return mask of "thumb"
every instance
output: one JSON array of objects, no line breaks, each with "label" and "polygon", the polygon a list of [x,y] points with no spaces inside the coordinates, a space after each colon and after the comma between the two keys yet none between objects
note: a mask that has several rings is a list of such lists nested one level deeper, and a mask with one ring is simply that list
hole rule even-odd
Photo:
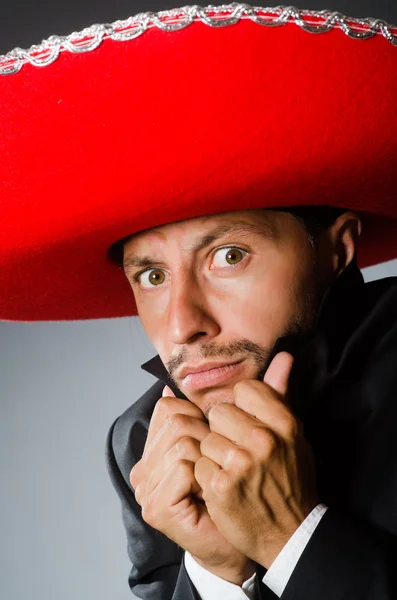
[{"label": "thumb", "polygon": [[169,386],[166,385],[163,390],[162,395],[162,397],[167,396],[176,397],[174,393],[172,391]]},{"label": "thumb", "polygon": [[292,367],[295,358],[288,352],[280,352],[275,356],[265,374],[263,381],[275,390],[280,395],[284,397],[286,396],[288,390],[289,378]]}]

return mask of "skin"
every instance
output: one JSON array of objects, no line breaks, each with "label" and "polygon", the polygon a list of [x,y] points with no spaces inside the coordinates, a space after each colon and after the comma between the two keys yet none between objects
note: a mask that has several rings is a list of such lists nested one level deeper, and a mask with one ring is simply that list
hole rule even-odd
[{"label": "skin", "polygon": [[[268,210],[248,210],[196,218],[159,227],[132,236],[124,245],[124,260],[150,255],[152,261],[149,267],[125,266],[125,273],[132,288],[143,327],[179,389],[189,398],[190,402],[175,397],[167,387],[154,410],[142,459],[131,470],[130,478],[144,520],[191,553],[200,564],[217,575],[239,585],[254,572],[254,561],[269,568],[281,549],[318,502],[313,458],[300,423],[287,404],[288,379],[293,360],[287,352],[275,356],[262,382],[256,380],[278,336],[311,329],[318,304],[326,288],[353,259],[361,229],[360,216],[351,212],[344,213],[323,235],[316,251],[311,247],[306,230],[291,214]],[[197,390],[188,390],[178,372],[182,366],[211,360],[233,362],[242,359],[241,368],[224,383]],[[194,242],[225,224],[227,231],[200,251],[193,250]],[[256,231],[230,231],[238,223],[257,227]],[[145,270],[138,282],[133,276]]]}]

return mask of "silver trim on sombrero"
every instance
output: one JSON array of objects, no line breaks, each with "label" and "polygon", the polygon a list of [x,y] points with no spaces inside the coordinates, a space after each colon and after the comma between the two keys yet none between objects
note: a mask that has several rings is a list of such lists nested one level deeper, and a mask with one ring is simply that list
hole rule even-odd
[{"label": "silver trim on sombrero", "polygon": [[181,30],[198,20],[212,27],[221,27],[237,23],[241,19],[250,19],[256,23],[267,27],[282,26],[290,20],[307,32],[314,33],[325,33],[334,28],[340,28],[348,37],[361,40],[370,38],[376,35],[381,35],[393,45],[397,47],[397,26],[391,25],[380,19],[368,18],[361,19],[348,17],[338,12],[301,10],[291,6],[265,7],[255,7],[240,2],[227,5],[189,6],[164,11],[140,13],[125,20],[119,20],[109,24],[96,24],[66,36],[54,35],[27,50],[18,47],[4,55],[0,55],[0,75],[15,74],[28,62],[37,67],[43,67],[52,64],[59,56],[60,52],[66,51],[80,53],[96,50],[105,38],[120,41],[131,40],[141,35],[150,28],[155,27],[168,32]]}]

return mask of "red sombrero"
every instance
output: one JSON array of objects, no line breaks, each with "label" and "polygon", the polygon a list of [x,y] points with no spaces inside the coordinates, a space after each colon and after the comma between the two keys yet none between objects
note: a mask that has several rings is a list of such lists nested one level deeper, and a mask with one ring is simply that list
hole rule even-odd
[{"label": "red sombrero", "polygon": [[182,219],[248,208],[314,205],[346,207],[363,213],[364,229],[358,256],[361,268],[397,257],[397,29],[380,20],[347,18],[338,13],[305,11],[282,7],[267,9],[235,4],[219,7],[190,6],[160,13],[145,13],[108,25],[97,25],[66,37],[54,36],[27,51],[17,49],[0,58],[1,161],[0,166],[0,321],[73,320],[130,316],[137,314],[133,294],[125,276],[108,257],[107,250],[116,241],[138,231]]}]

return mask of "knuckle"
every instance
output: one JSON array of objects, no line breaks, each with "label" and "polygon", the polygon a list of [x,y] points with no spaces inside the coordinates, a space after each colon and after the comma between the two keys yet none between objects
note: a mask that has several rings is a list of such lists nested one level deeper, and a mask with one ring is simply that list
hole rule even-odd
[{"label": "knuckle", "polygon": [[160,422],[160,423],[164,422],[174,414],[180,410],[180,400],[176,398],[170,397],[161,397],[156,403],[152,416],[151,422],[156,423]]},{"label": "knuckle", "polygon": [[267,456],[271,456],[277,448],[277,438],[273,432],[269,429],[262,427],[258,427],[254,426],[251,432],[251,437],[254,447],[258,447],[260,451],[261,455]]},{"label": "knuckle", "polygon": [[190,481],[194,479],[194,463],[186,459],[179,459],[174,463],[173,467],[175,479],[179,481]]},{"label": "knuckle", "polygon": [[284,429],[284,436],[287,440],[292,442],[293,441],[297,438],[300,433],[301,430],[300,425],[296,419],[291,416],[284,420],[283,431]]},{"label": "knuckle", "polygon": [[163,416],[168,414],[170,410],[170,406],[171,404],[170,400],[172,400],[171,398],[167,397],[161,397],[156,403],[153,413],[153,418],[158,418],[159,416]]},{"label": "knuckle", "polygon": [[274,454],[278,447],[278,442],[276,436],[273,434],[269,434],[265,445],[265,455],[266,457],[270,457]]},{"label": "knuckle", "polygon": [[136,463],[131,470],[130,473],[129,477],[131,485],[134,488],[136,488],[139,483],[138,473],[138,469],[137,467],[138,463]]},{"label": "knuckle", "polygon": [[248,452],[241,448],[236,447],[228,451],[227,458],[227,467],[240,472],[243,471],[247,471],[251,468],[252,464],[251,458]]},{"label": "knuckle", "polygon": [[155,503],[150,501],[150,496],[147,501],[142,506],[142,510],[141,512],[143,520],[148,524],[157,529],[158,523],[158,518]]},{"label": "knuckle", "polygon": [[233,490],[234,486],[234,482],[232,478],[228,473],[224,471],[224,472],[218,474],[218,477],[216,477],[212,484],[212,488],[217,495],[224,498],[229,496]]},{"label": "knuckle", "polygon": [[180,413],[175,413],[169,417],[169,427],[170,425],[172,431],[177,433],[182,432],[184,432],[188,426],[190,422],[190,420],[188,416],[184,414]]},{"label": "knuckle", "polygon": [[177,476],[183,477],[190,476],[192,472],[192,462],[185,459],[180,459],[175,463],[175,467],[177,474]]},{"label": "knuckle", "polygon": [[254,447],[256,444],[260,447],[261,447],[267,443],[267,441],[269,434],[269,430],[264,427],[258,426],[256,426],[256,425],[252,427],[250,434],[250,438]]},{"label": "knuckle", "polygon": [[192,438],[187,436],[183,436],[177,441],[176,446],[176,450],[179,456],[188,456],[192,455],[195,451],[197,447],[197,443]]}]

